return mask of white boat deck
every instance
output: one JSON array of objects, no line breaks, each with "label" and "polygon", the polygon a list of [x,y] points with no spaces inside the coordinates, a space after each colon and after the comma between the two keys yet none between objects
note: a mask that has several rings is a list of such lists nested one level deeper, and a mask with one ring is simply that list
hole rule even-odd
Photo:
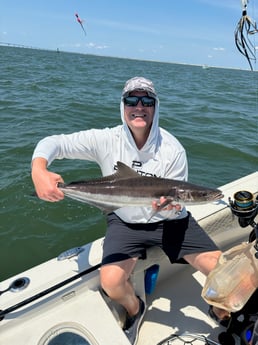
[{"label": "white boat deck", "polygon": [[[55,258],[7,280],[0,283],[0,291],[6,290],[15,279],[27,276],[30,280],[30,284],[24,290],[15,293],[10,291],[3,293],[0,297],[0,310],[8,311],[0,323],[0,345],[16,344],[21,345],[114,345],[129,345],[128,341],[120,327],[124,314],[120,308],[109,301],[99,290],[99,279],[98,268],[87,274],[81,273],[100,263],[102,250],[102,238],[83,247],[84,251],[78,255],[65,260],[59,261]],[[136,291],[147,303],[147,310],[139,334],[138,345],[157,345],[165,338],[174,333],[181,334],[185,332],[206,335],[216,343],[218,334],[222,331],[207,315],[208,306],[201,297],[201,291],[205,278],[200,272],[196,272],[188,265],[170,264],[164,254],[157,248],[152,248],[148,253],[146,260],[140,260],[133,274],[132,279]],[[221,187],[225,196],[224,203],[210,204],[188,208],[204,228],[218,244],[224,250],[240,242],[247,240],[251,227],[240,228],[237,219],[233,217],[227,204],[229,195],[231,198],[235,192],[241,190],[246,190],[258,194],[258,171],[243,178]],[[156,288],[152,294],[145,296],[144,281],[145,269],[156,263],[160,264],[160,272]],[[65,342],[61,335],[76,334],[80,339],[79,341],[71,340]],[[61,285],[52,291],[45,294],[41,293],[57,284]],[[62,281],[71,279],[69,283],[62,286]],[[180,340],[172,344],[183,344]],[[205,344],[198,341],[193,345]],[[33,300],[33,295],[38,297],[40,292],[41,296]],[[30,301],[24,305],[19,307],[25,301]],[[81,276],[73,280],[78,274]]]}]

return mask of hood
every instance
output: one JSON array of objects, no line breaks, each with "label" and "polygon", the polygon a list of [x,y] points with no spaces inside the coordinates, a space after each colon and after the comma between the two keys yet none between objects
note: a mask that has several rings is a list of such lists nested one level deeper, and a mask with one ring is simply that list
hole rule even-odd
[{"label": "hood", "polygon": [[120,106],[121,119],[123,124],[124,135],[126,136],[129,142],[129,145],[138,151],[139,151],[139,153],[147,155],[149,157],[147,159],[153,158],[160,144],[160,140],[159,119],[159,100],[157,96],[155,96],[155,109],[152,126],[151,125],[151,130],[149,134],[149,136],[144,146],[139,150],[136,145],[134,139],[128,126],[125,121],[124,112],[124,108],[123,97],[121,97]]}]

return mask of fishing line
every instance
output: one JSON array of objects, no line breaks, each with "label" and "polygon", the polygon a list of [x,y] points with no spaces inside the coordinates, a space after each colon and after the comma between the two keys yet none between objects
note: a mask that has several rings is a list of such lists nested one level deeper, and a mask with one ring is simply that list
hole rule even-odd
[{"label": "fishing line", "polygon": [[250,0],[242,0],[242,15],[240,19],[237,24],[234,35],[235,37],[235,42],[236,46],[240,53],[244,55],[247,60],[251,70],[253,70],[253,60],[256,64],[256,48],[255,44],[251,40],[254,35],[258,32],[258,28],[256,22],[253,18],[249,16],[247,10],[247,6]]},{"label": "fishing line", "polygon": [[[255,114],[257,115],[255,129],[256,127],[256,134],[258,134],[258,79],[256,73],[258,72],[257,67],[257,56],[258,46],[258,42],[256,38],[256,35],[253,35],[253,44],[255,48],[255,59],[254,64],[255,66],[254,71],[257,72],[253,74],[253,79],[255,91]],[[255,17],[256,13],[255,4],[253,0],[252,5],[252,12],[254,15]],[[256,135],[256,143],[258,146],[258,135]]]},{"label": "fishing line", "polygon": [[[255,88],[250,90],[254,93],[255,104],[254,109],[255,114],[258,114],[258,79],[256,74],[257,72],[257,56],[258,44],[256,39],[256,35],[258,32],[258,27],[255,20],[256,13],[255,10],[255,4],[252,0],[251,11],[251,16],[248,15],[247,8],[248,3],[249,5],[249,0],[241,0],[242,10],[242,16],[237,24],[235,31],[235,43],[237,48],[246,58],[249,64],[251,71],[256,72],[252,74],[251,82]],[[256,144],[258,144],[258,118],[255,121],[254,127],[256,131]]]}]

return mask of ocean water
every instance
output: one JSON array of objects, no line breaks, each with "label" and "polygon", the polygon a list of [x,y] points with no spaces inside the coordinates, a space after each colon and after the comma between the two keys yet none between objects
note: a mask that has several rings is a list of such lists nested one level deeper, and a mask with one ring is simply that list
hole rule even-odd
[{"label": "ocean water", "polygon": [[[51,258],[72,247],[82,245],[105,234],[105,218],[98,209],[68,199],[58,203],[47,203],[35,197],[30,175],[31,156],[36,143],[42,138],[50,134],[67,133],[90,128],[102,128],[120,123],[119,105],[121,91],[126,80],[139,74],[153,80],[160,98],[160,125],[173,133],[186,148],[189,161],[189,181],[213,187],[218,187],[231,181],[256,171],[258,166],[258,73],[245,70],[206,68],[195,66],[123,59],[0,46],[0,161],[1,167],[0,190],[1,195],[0,222],[0,281]],[[50,169],[61,174],[67,182],[78,179],[87,179],[100,175],[98,165],[83,161],[63,160],[53,162]]]}]

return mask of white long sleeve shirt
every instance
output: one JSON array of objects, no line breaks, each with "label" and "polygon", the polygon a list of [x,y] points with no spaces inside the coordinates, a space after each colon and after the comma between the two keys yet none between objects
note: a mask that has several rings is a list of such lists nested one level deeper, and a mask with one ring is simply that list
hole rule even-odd
[{"label": "white long sleeve shirt", "polygon": [[[123,124],[112,128],[96,129],[86,130],[69,134],[54,135],[45,138],[38,143],[34,151],[32,159],[39,157],[46,158],[49,166],[56,159],[77,159],[94,161],[100,166],[103,177],[115,173],[117,161],[120,161],[131,167],[143,176],[151,176],[162,177],[186,181],[188,177],[188,168],[185,150],[176,138],[165,130],[158,126],[159,116],[159,103],[157,98],[155,108],[155,112],[151,131],[147,141],[142,149],[138,149],[127,125],[124,120],[124,105],[121,99],[121,116]],[[176,218],[182,218],[186,216],[186,211],[184,207],[179,215],[173,211],[162,211],[158,213],[149,220],[153,210],[150,204],[150,207],[123,207],[114,212],[124,221],[130,223],[138,223],[155,222],[167,219]],[[87,179],[83,175],[82,179]]]}]

